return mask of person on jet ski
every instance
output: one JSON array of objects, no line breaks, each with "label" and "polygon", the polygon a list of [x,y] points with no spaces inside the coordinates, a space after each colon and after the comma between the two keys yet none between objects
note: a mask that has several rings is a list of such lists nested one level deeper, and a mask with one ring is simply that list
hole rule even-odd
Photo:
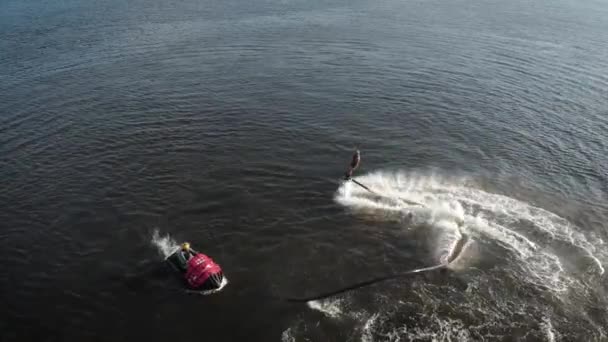
[{"label": "person on jet ski", "polygon": [[223,273],[220,266],[215,263],[211,258],[204,254],[192,250],[189,243],[186,242],[182,244],[180,252],[179,252],[186,262],[186,270],[185,275],[186,281],[189,287],[194,290],[212,290],[220,288],[223,280]]},{"label": "person on jet ski", "polygon": [[187,264],[188,260],[195,254],[192,251],[188,242],[184,242],[181,246],[180,252],[180,255]]}]

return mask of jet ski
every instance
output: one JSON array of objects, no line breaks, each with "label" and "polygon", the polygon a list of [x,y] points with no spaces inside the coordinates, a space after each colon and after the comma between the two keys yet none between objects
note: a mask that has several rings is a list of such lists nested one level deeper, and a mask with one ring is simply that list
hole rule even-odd
[{"label": "jet ski", "polygon": [[188,289],[188,292],[194,292],[204,294],[208,294],[217,292],[221,290],[226,286],[228,282],[222,271],[221,267],[213,261],[210,257],[191,248],[189,243],[185,242],[173,253],[166,258],[167,263],[176,271],[180,274]]}]

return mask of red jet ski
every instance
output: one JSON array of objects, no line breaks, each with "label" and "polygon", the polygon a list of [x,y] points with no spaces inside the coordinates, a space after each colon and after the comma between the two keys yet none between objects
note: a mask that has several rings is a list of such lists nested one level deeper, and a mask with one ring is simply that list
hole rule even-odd
[{"label": "red jet ski", "polygon": [[221,267],[212,260],[209,256],[191,249],[189,243],[184,242],[178,250],[165,259],[177,271],[181,273],[189,290],[204,293],[220,291],[228,282],[223,274]]}]

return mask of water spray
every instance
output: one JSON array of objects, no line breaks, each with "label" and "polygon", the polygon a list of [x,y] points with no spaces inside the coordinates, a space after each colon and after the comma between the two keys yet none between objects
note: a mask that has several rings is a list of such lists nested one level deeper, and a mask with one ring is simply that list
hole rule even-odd
[{"label": "water spray", "polygon": [[[355,170],[359,167],[361,160],[360,151],[356,150],[352,158],[349,168],[345,173],[344,180],[351,181],[355,184],[359,186],[374,195],[382,197],[393,198],[382,194],[381,194],[371,189],[367,186],[353,178],[352,177]],[[394,197],[398,200],[410,205],[415,205],[424,207],[424,205],[420,203],[409,200],[399,197]]]},{"label": "water spray", "polygon": [[[291,298],[283,297],[280,299],[290,302],[300,303],[323,299],[381,282],[404,277],[411,276],[425,272],[447,268],[452,261],[460,254],[464,244],[461,238],[447,256],[438,265],[410,270],[402,272],[377,277],[350,285],[342,288],[319,294],[307,297]],[[344,180],[352,182],[369,192],[377,196],[388,198],[393,198],[379,193],[360,182],[352,178],[354,171],[359,167],[361,159],[360,151],[356,150],[352,158],[349,168],[345,173]],[[416,205],[424,207],[423,204],[397,197],[395,198],[410,205]]]}]

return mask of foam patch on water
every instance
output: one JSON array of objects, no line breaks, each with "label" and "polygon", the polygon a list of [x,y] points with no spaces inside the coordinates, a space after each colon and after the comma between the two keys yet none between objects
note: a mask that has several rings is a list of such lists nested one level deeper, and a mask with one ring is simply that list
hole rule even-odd
[{"label": "foam patch on water", "polygon": [[342,299],[325,299],[323,300],[319,300],[311,301],[307,302],[307,306],[312,309],[321,312],[329,317],[333,318],[337,318],[343,314],[341,307]]},{"label": "foam patch on water", "polygon": [[448,260],[447,268],[453,271],[459,271],[464,269],[479,257],[479,252],[477,243],[474,241],[465,237],[463,242],[462,240],[462,246],[458,250],[458,246],[454,249],[452,254]]},{"label": "foam patch on water", "polygon": [[291,328],[288,328],[282,332],[281,339],[282,342],[295,342],[296,340],[292,333]]},{"label": "foam patch on water", "polygon": [[460,320],[446,319],[442,319],[433,315],[431,318],[431,322],[430,326],[424,327],[410,327],[404,326],[396,328],[389,332],[384,334],[387,341],[392,341],[396,342],[405,341],[426,341],[441,342],[464,341],[472,341],[470,333],[466,326]]},{"label": "foam patch on water", "polygon": [[480,190],[469,188],[462,191],[463,195],[461,199],[466,205],[474,206],[491,215],[486,215],[486,226],[490,228],[486,231],[490,233],[506,234],[505,238],[513,240],[509,245],[513,247],[524,247],[514,249],[528,256],[538,251],[539,245],[511,228],[521,222],[529,222],[539,232],[530,232],[544,234],[548,238],[544,242],[551,240],[557,240],[565,242],[581,250],[593,263],[600,275],[606,272],[600,258],[605,261],[605,254],[600,246],[592,243],[566,219],[546,210],[506,196],[486,193]]},{"label": "foam patch on water", "polygon": [[[403,222],[405,228],[413,230],[425,229],[423,236],[431,245],[435,258],[452,270],[470,270],[466,282],[458,285],[414,284],[412,302],[391,301],[384,303],[371,314],[360,308],[352,310],[355,303],[343,298],[309,302],[309,307],[333,318],[352,317],[357,323],[355,328],[361,341],[385,340],[390,341],[458,341],[479,340],[485,337],[508,338],[513,317],[525,317],[521,325],[530,331],[526,334],[539,340],[556,341],[564,338],[563,331],[559,331],[543,309],[542,300],[538,302],[533,298],[519,300],[510,296],[510,290],[496,283],[504,273],[508,282],[520,282],[524,289],[533,287],[541,291],[546,291],[573,310],[577,310],[578,299],[591,289],[583,277],[597,280],[604,272],[604,265],[608,255],[603,242],[586,235],[566,219],[544,209],[514,198],[485,191],[469,179],[417,174],[377,172],[355,178],[375,193],[371,193],[352,182],[344,182],[337,191],[335,198],[336,202],[367,218]],[[457,310],[462,314],[447,314],[446,308]],[[475,262],[483,262],[484,268],[473,267]],[[485,268],[499,276],[484,273]],[[357,310],[362,314],[353,317],[352,312]],[[492,268],[493,262],[502,266]]]},{"label": "foam patch on water", "polygon": [[156,246],[159,252],[165,259],[175,252],[180,248],[179,246],[169,235],[161,236],[159,231],[156,229],[153,233],[152,239],[151,241],[154,246]]},{"label": "foam patch on water", "polygon": [[[506,249],[517,261],[511,264],[520,268],[526,281],[557,292],[565,291],[573,282],[552,244],[558,241],[563,242],[587,257],[597,274],[601,275],[605,272],[602,260],[606,259],[605,252],[600,247],[593,244],[567,220],[555,214],[543,209],[507,196],[487,192],[474,186],[470,180],[464,178],[458,179],[442,177],[438,175],[374,172],[355,179],[370,188],[374,193],[368,191],[352,182],[344,182],[339,188],[334,198],[337,202],[350,208],[368,213],[378,213],[378,217],[386,217],[386,213],[392,213],[396,216],[404,217],[409,213],[413,213],[412,224],[431,227],[430,235],[435,236],[434,247],[437,261],[442,263],[458,257],[453,252],[457,251],[463,235],[489,241]],[[423,206],[411,204],[413,202],[419,203]]]},{"label": "foam patch on water", "polygon": [[435,244],[437,246],[435,254],[437,260],[442,264],[448,264],[453,257],[456,250],[463,237],[463,236],[456,222],[446,220],[442,220],[434,224],[442,231],[437,236]]},{"label": "foam patch on water", "polygon": [[422,190],[417,188],[415,184],[422,184],[424,180],[420,178],[410,182],[401,174],[391,174],[376,173],[356,179],[373,188],[373,194],[352,182],[346,182],[337,190],[336,201],[341,204],[361,211],[391,212],[408,219],[415,225],[424,224],[435,229],[435,232],[430,232],[435,238],[434,244],[436,248],[436,259],[438,263],[446,264],[455,257],[454,253],[463,238],[462,226],[465,216],[464,209],[457,200],[446,201],[426,196]]},{"label": "foam patch on water", "polygon": [[540,324],[542,328],[546,335],[547,341],[550,342],[555,342],[556,340],[556,334],[553,329],[553,327],[551,321],[548,317],[544,317],[542,323]]},{"label": "foam patch on water", "polygon": [[375,328],[377,320],[380,315],[381,314],[377,313],[375,314],[374,314],[368,318],[363,326],[361,336],[361,341],[364,342],[372,342],[374,341],[373,336],[373,332]]}]

